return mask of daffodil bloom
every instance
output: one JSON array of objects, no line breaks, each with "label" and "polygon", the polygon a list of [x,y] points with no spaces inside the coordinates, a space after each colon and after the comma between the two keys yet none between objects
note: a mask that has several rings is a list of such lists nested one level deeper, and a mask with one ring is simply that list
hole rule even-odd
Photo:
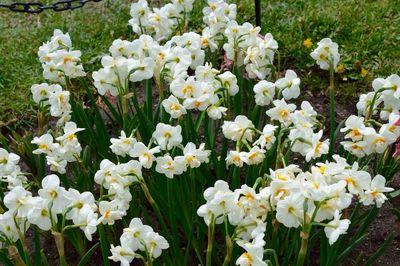
[{"label": "daffodil bloom", "polygon": [[253,90],[255,94],[255,101],[257,105],[263,106],[268,105],[272,102],[275,95],[275,84],[271,82],[265,81],[267,80],[263,80],[259,82],[254,86]]},{"label": "daffodil bloom", "polygon": [[252,141],[253,136],[253,132],[254,126],[251,120],[249,120],[246,116],[240,115],[236,117],[234,121],[224,121],[222,128],[223,133],[225,137],[231,140],[236,141],[244,140],[248,141]]},{"label": "daffodil bloom", "polygon": [[133,148],[136,143],[136,139],[130,136],[126,136],[126,133],[123,131],[121,131],[121,134],[118,139],[114,138],[110,138],[111,143],[110,148],[114,154],[125,157]]},{"label": "daffodil bloom", "polygon": [[325,38],[316,44],[319,46],[311,53],[311,57],[316,60],[317,64],[319,65],[321,69],[326,70],[330,69],[330,64],[332,65],[333,69],[336,69],[339,61],[340,59],[340,55],[338,51],[338,44],[334,42],[329,38]]},{"label": "daffodil bloom", "polygon": [[296,73],[292,70],[287,70],[284,78],[279,79],[275,82],[276,86],[278,89],[282,90],[282,95],[284,99],[289,100],[294,98],[298,98],[300,94],[300,79],[298,78]]},{"label": "daffodil bloom", "polygon": [[121,247],[123,246],[115,246],[111,244],[111,249],[110,249],[112,256],[109,257],[109,259],[115,262],[120,262],[121,264],[121,266],[129,266],[135,257],[135,253],[127,246]]},{"label": "daffodil bloom", "polygon": [[182,129],[180,125],[175,126],[171,126],[167,124],[162,123],[158,123],[156,127],[156,129],[153,133],[152,136],[156,141],[162,150],[169,150],[178,145],[182,143],[182,137],[181,133]]},{"label": "daffodil bloom", "polygon": [[181,105],[177,98],[175,96],[171,95],[166,99],[162,101],[162,105],[167,113],[171,115],[172,118],[176,119],[187,113],[186,110],[183,105]]},{"label": "daffodil bloom", "polygon": [[299,194],[297,195],[293,195],[289,196],[282,200],[278,202],[276,211],[277,209],[276,217],[279,222],[283,224],[287,227],[293,227],[297,228],[302,222],[303,218],[303,211],[304,213],[303,206],[304,198]]},{"label": "daffodil bloom", "polygon": [[370,184],[366,190],[363,197],[362,196],[361,200],[364,205],[372,205],[374,202],[379,209],[382,205],[387,199],[387,198],[384,193],[390,192],[394,190],[394,189],[389,187],[385,187],[386,179],[381,175],[376,175],[372,180]]},{"label": "daffodil bloom", "polygon": [[290,113],[294,111],[296,109],[296,105],[292,104],[287,104],[284,99],[280,100],[275,100],[273,101],[274,107],[265,112],[270,118],[271,116],[271,120],[277,120],[283,123],[288,123],[289,121]]},{"label": "daffodil bloom", "polygon": [[138,158],[141,165],[145,168],[149,169],[152,165],[152,164],[155,160],[155,158],[154,154],[158,153],[160,152],[160,148],[161,147],[157,146],[151,149],[147,147],[141,142],[136,142],[138,143],[135,143],[134,147],[129,153],[130,156],[134,158]]},{"label": "daffodil bloom", "polygon": [[347,219],[340,220],[341,215],[340,215],[338,210],[337,209],[334,215],[334,220],[330,221],[324,229],[324,231],[329,240],[329,244],[332,245],[336,242],[340,235],[345,234],[351,222]]}]

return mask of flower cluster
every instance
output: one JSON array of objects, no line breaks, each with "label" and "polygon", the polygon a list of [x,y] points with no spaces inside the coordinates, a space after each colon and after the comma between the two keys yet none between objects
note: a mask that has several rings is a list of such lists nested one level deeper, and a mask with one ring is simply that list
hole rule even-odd
[{"label": "flower cluster", "polygon": [[[127,155],[138,160],[131,160],[126,164],[130,166],[130,171],[124,171],[122,172],[133,174],[133,179],[129,183],[142,179],[141,168],[143,167],[147,169],[151,168],[154,162],[156,162],[155,170],[159,173],[166,175],[168,178],[172,178],[176,175],[180,175],[189,168],[197,168],[203,163],[207,163],[209,160],[210,151],[205,149],[205,144],[203,143],[197,148],[195,144],[189,141],[183,148],[182,143],[181,126],[172,126],[167,124],[159,123],[152,135],[152,140],[147,147],[143,142],[138,142],[131,136],[127,138],[125,132],[121,132],[121,136],[117,139],[111,139],[112,144],[110,148],[117,155],[125,157]],[[183,154],[172,157],[169,152],[176,154],[176,148],[180,148]],[[118,178],[111,178],[110,180],[115,183],[114,186],[118,185]],[[107,168],[111,165],[108,161],[103,167]],[[110,176],[112,172],[104,169]],[[152,143],[157,145],[151,148]],[[162,155],[156,157],[160,152]],[[102,182],[95,181],[101,184]],[[107,181],[104,185],[108,183]]]},{"label": "flower cluster", "polygon": [[223,45],[223,49],[225,50],[227,58],[232,61],[238,66],[245,65],[246,72],[249,78],[254,79],[263,79],[271,73],[271,69],[273,66],[274,55],[276,50],[278,49],[278,45],[271,34],[269,33],[262,37],[259,37],[260,27],[255,27],[251,24],[247,22],[239,26],[235,20],[229,22],[224,33],[228,41]]},{"label": "flower cluster", "polygon": [[101,62],[103,67],[98,71],[93,72],[94,84],[100,94],[103,95],[107,92],[114,96],[126,94],[128,87],[130,81],[134,82],[144,80],[153,77],[155,63],[154,58],[156,55],[154,51],[158,45],[149,35],[141,35],[140,38],[131,42],[118,39],[114,41],[112,45],[109,49],[111,55],[102,56]]},{"label": "flower cluster", "polygon": [[50,106],[50,112],[51,116],[59,118],[57,122],[58,125],[62,125],[71,120],[71,106],[69,102],[70,96],[70,92],[66,90],[63,90],[61,86],[57,84],[50,85],[46,83],[32,85],[31,90],[33,97],[34,102],[41,107],[45,107]]},{"label": "flower cluster", "polygon": [[[241,115],[237,116],[234,121],[224,121],[222,128],[223,133],[226,138],[236,142],[236,150],[229,151],[227,158],[227,166],[232,164],[238,167],[242,167],[244,162],[249,165],[261,164],[264,160],[266,151],[272,148],[277,138],[281,138],[287,135],[287,141],[282,145],[281,149],[285,148],[288,150],[299,153],[306,158],[306,161],[317,158],[324,154],[328,154],[329,140],[321,141],[323,132],[321,129],[316,133],[313,131],[319,127],[319,122],[316,118],[316,114],[309,102],[305,101],[301,103],[301,110],[296,110],[295,104],[288,104],[283,100],[276,100],[272,103],[276,105],[265,113],[271,118],[272,123],[275,121],[280,122],[279,126],[272,124],[266,124],[262,131],[256,129],[252,121],[245,116]],[[260,135],[258,139],[254,142],[254,136],[256,133]],[[242,149],[248,148],[247,152]]]},{"label": "flower cluster", "polygon": [[350,206],[353,197],[357,197],[359,201],[365,205],[375,204],[379,209],[387,198],[384,193],[394,190],[385,186],[386,179],[379,174],[372,179],[369,173],[360,169],[357,163],[349,165],[344,158],[334,155],[335,162],[318,163],[311,167],[311,172],[304,172],[296,165],[290,165],[284,168],[269,171],[270,184],[263,188],[257,194],[254,189],[244,185],[233,192],[229,189],[229,185],[223,181],[216,181],[215,186],[205,190],[204,197],[207,202],[198,209],[198,215],[203,217],[208,226],[213,223],[217,224],[228,221],[236,227],[234,236],[244,241],[260,242],[254,239],[265,232],[265,215],[270,211],[274,211],[277,221],[288,227],[296,228],[300,226],[304,228],[313,223],[325,227],[325,232],[331,245],[337,240],[340,235],[345,233],[349,226],[350,221],[346,219],[340,220],[342,211]]},{"label": "flower cluster", "polygon": [[96,232],[98,221],[97,206],[93,194],[86,192],[81,193],[73,188],[67,190],[61,186],[58,176],[54,175],[48,175],[42,179],[41,187],[38,192],[38,196],[34,196],[22,186],[16,186],[5,195],[4,200],[4,204],[8,209],[5,213],[0,215],[1,225],[0,234],[6,238],[6,242],[12,243],[19,239],[21,231],[23,233],[28,229],[30,224],[34,224],[44,231],[53,230],[57,231],[57,225],[58,219],[61,215],[62,220],[71,220],[73,224],[61,229],[64,230],[71,228],[80,228],[89,240],[92,240],[92,234]]},{"label": "flower cluster", "polygon": [[[172,264],[188,264],[187,258],[175,258],[185,245],[187,254],[200,254],[204,247],[204,232],[196,219],[202,218],[208,227],[207,265],[215,264],[213,250],[215,228],[225,228],[226,253],[223,265],[230,265],[234,243],[244,250],[236,260],[237,265],[268,265],[267,260],[272,259],[279,263],[275,252],[283,250],[289,264],[303,265],[309,244],[327,245],[321,236],[332,246],[342,235],[357,229],[356,239],[366,228],[355,227],[370,219],[388,198],[387,193],[393,191],[386,183],[400,167],[399,160],[392,157],[400,155],[400,77],[396,75],[376,79],[372,85],[374,91],[362,95],[357,105],[359,115],[349,116],[340,130],[336,126],[334,116],[334,73],[340,59],[338,44],[327,38],[321,40],[311,55],[322,70],[330,70],[330,137],[324,137],[325,120],[308,101],[302,101],[299,106],[291,102],[301,95],[301,78],[292,70],[283,71],[274,65],[278,44],[270,33],[261,36],[261,28],[248,23],[239,25],[236,20],[236,5],[220,0],[208,0],[202,12],[204,25],[201,33],[187,32],[189,12],[193,9],[194,0],[174,0],[160,8],[150,8],[145,0],[132,3],[130,24],[138,37],[132,40],[115,39],[101,60],[102,68],[92,73],[93,87],[87,87],[89,98],[93,100],[91,89],[95,89],[108,106],[100,113],[93,101],[87,101],[84,108],[74,103],[69,91],[70,79],[86,75],[80,62],[81,51],[73,50],[70,36],[55,29],[53,38],[39,49],[39,59],[43,66],[45,79],[64,85],[42,83],[31,86],[34,103],[38,104],[38,135],[30,143],[25,141],[16,150],[36,174],[30,180],[18,165],[21,157],[0,147],[0,192],[4,194],[0,208],[6,211],[0,215],[0,242],[4,248],[14,248],[29,265],[25,234],[31,225],[43,231],[51,231],[56,241],[61,265],[66,265],[63,241],[65,230],[82,231],[90,242],[98,229],[103,253],[110,234],[124,224],[119,246],[111,245],[111,254],[102,254],[103,260],[108,258],[127,266],[136,258],[149,265],[169,246],[168,240],[175,247],[169,251]],[[345,132],[343,147],[335,148],[337,132]],[[134,217],[145,217],[166,239]],[[291,240],[294,247],[301,246],[292,263],[295,248],[285,251],[282,242],[290,245]],[[197,218],[194,211],[202,193],[206,202],[197,209]],[[88,247],[83,240],[76,248],[80,254]],[[361,205],[372,206],[362,215],[357,214]],[[144,197],[150,204],[133,208]],[[57,126],[53,126],[46,113],[58,119]],[[59,173],[45,176],[49,170],[41,160],[45,157],[50,171]],[[301,167],[293,163],[304,157]],[[335,247],[334,252],[342,252],[341,247]],[[142,212],[151,207],[150,215]],[[357,208],[349,208],[353,200]],[[312,234],[315,241],[306,241]],[[108,96],[116,102],[106,102]],[[88,255],[95,250],[94,246],[88,251]],[[354,219],[348,219],[350,210]],[[324,229],[312,231],[317,226]]]},{"label": "flower cluster", "polygon": [[25,175],[21,170],[20,166],[18,165],[21,157],[16,154],[12,153],[10,153],[6,150],[2,148],[0,148],[0,181],[3,182],[7,182],[9,190],[17,186],[22,186],[27,180],[26,176]]},{"label": "flower cluster", "polygon": [[204,192],[204,198],[207,202],[197,210],[198,215],[204,218],[205,223],[209,226],[228,222],[235,227],[232,239],[247,251],[242,256],[237,259],[237,264],[242,265],[251,265],[257,261],[258,263],[253,265],[268,265],[263,263],[263,248],[266,242],[263,240],[266,227],[266,219],[268,211],[270,211],[269,198],[269,192],[268,188],[262,189],[258,194],[253,188],[243,185],[238,189],[231,191],[227,182],[218,179],[213,187],[207,188]]},{"label": "flower cluster", "polygon": [[[156,232],[154,232],[152,227],[143,224],[139,218],[133,218],[130,223],[128,228],[124,228],[124,233],[121,235],[120,240],[121,245],[117,246],[111,245],[111,251],[112,255],[108,258],[116,262],[120,262],[122,266],[128,266],[132,262],[134,258],[138,258],[143,260],[144,262],[153,260],[159,257],[164,249],[168,249],[169,245],[165,238]],[[139,251],[145,254],[144,256],[139,253]]]},{"label": "flower cluster", "polygon": [[172,2],[165,5],[160,8],[154,8],[151,10],[146,0],[139,0],[138,2],[131,5],[130,13],[132,17],[129,21],[133,31],[139,35],[146,34],[153,36],[156,40],[160,41],[169,39],[169,37],[186,25],[188,15],[192,9],[194,0],[173,0]]},{"label": "flower cluster", "polygon": [[70,79],[85,76],[86,74],[80,61],[81,52],[78,50],[73,50],[72,45],[71,39],[68,33],[64,34],[61,30],[56,29],[50,41],[42,45],[39,49],[38,53],[39,59],[42,64],[43,70],[43,75],[46,79],[54,82],[65,83],[67,78]]},{"label": "flower cluster", "polygon": [[75,133],[85,130],[82,128],[78,128],[74,122],[67,122],[63,129],[63,134],[59,136],[54,139],[50,133],[47,133],[39,137],[34,138],[31,143],[36,145],[39,147],[33,151],[33,154],[45,154],[46,156],[47,164],[50,165],[50,169],[61,174],[66,174],[66,167],[68,162],[73,162],[77,161],[80,155],[82,148]]},{"label": "flower cluster", "polygon": [[205,23],[206,27],[203,28],[202,33],[202,47],[209,50],[213,52],[219,47],[219,43],[223,40],[223,35],[227,26],[230,21],[234,21],[236,18],[236,10],[237,8],[235,4],[228,4],[222,0],[208,0],[208,5],[203,8],[203,22]]},{"label": "flower cluster", "polygon": [[[400,77],[397,75],[391,75],[385,79],[381,78],[375,79],[372,84],[374,91],[366,94],[362,94],[357,104],[357,108],[359,112],[359,116],[352,115],[348,117],[345,123],[345,127],[340,130],[345,133],[345,141],[341,142],[344,148],[352,154],[358,157],[364,157],[376,153],[384,153],[389,146],[397,142],[400,136],[400,101],[399,97],[400,87]],[[376,116],[380,117],[375,119]]]},{"label": "flower cluster", "polygon": [[206,65],[196,67],[195,76],[190,76],[185,79],[179,78],[172,81],[170,85],[171,96],[162,102],[165,111],[170,114],[172,118],[178,118],[183,115],[189,110],[207,111],[208,116],[213,119],[220,119],[226,115],[227,108],[223,105],[230,101],[230,96],[234,96],[239,90],[236,76],[229,71],[219,74],[219,71],[206,64]]}]

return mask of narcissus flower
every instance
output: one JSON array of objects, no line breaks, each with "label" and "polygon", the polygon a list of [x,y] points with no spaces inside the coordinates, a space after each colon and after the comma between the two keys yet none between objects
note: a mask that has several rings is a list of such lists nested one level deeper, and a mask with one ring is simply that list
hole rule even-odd
[{"label": "narcissus flower", "polygon": [[329,70],[331,64],[334,70],[337,68],[338,63],[340,59],[340,55],[338,51],[338,44],[334,42],[329,38],[325,38],[316,44],[319,46],[311,53],[311,57],[316,60],[317,64],[319,65],[321,69],[325,70]]},{"label": "narcissus flower", "polygon": [[350,224],[350,220],[346,219],[340,220],[341,215],[340,215],[338,210],[336,210],[334,216],[334,220],[330,221],[326,227],[325,225],[324,231],[329,240],[329,244],[332,245],[336,242],[340,235],[345,234]]},{"label": "narcissus flower", "polygon": [[386,181],[386,179],[381,175],[376,175],[372,180],[370,184],[361,200],[364,205],[370,205],[375,202],[376,206],[379,208],[381,207],[383,203],[387,200],[387,198],[384,193],[393,191],[394,189],[389,187],[385,187]]}]

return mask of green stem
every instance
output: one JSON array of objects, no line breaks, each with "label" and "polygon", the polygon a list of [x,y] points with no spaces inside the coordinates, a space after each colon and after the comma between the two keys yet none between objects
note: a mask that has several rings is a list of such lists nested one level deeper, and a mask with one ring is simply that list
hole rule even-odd
[{"label": "green stem", "polygon": [[232,246],[232,240],[229,235],[226,235],[226,255],[224,259],[223,266],[228,266],[231,260],[233,244]]},{"label": "green stem", "polygon": [[214,226],[215,228],[214,220],[214,216],[212,213],[211,217],[211,221],[208,227],[208,242],[207,249],[206,262],[206,266],[211,266],[212,264],[212,254],[214,235]]},{"label": "green stem", "polygon": [[68,265],[66,260],[64,246],[64,235],[62,232],[52,231],[52,234],[54,238],[58,252],[59,256],[60,264],[62,266],[66,266]]},{"label": "green stem", "polygon": [[159,220],[160,221],[164,231],[167,232],[168,232],[166,224],[160,210],[158,205],[155,201],[151,195],[149,190],[145,182],[143,180],[140,184],[141,187],[145,195],[145,196],[149,203],[152,207],[156,214]]},{"label": "green stem", "polygon": [[334,109],[335,107],[334,90],[334,68],[332,63],[331,62],[329,72],[330,70],[330,84],[329,88],[330,104],[330,139],[329,154],[329,158],[332,158],[335,139],[334,141],[335,129],[335,113]]},{"label": "green stem", "polygon": [[305,232],[301,232],[300,235],[302,240],[301,241],[301,247],[299,253],[299,254],[296,265],[298,266],[302,266],[304,263],[306,257],[308,245],[308,240],[309,234]]}]

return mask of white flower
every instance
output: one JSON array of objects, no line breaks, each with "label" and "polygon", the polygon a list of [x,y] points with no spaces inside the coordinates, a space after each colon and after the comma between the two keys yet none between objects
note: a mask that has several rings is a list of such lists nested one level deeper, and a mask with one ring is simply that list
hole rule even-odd
[{"label": "white flower", "polygon": [[372,128],[366,127],[364,123],[364,118],[362,117],[358,117],[354,115],[350,115],[347,119],[345,123],[345,127],[339,130],[342,132],[348,132],[345,136],[345,138],[349,138],[353,141],[357,141],[362,140],[363,136],[375,133],[375,130]]},{"label": "white flower", "polygon": [[267,81],[265,80],[261,80],[254,86],[253,90],[255,94],[255,100],[257,105],[263,106],[268,105],[272,102],[275,95],[275,84]]},{"label": "white flower", "polygon": [[332,245],[336,242],[340,235],[345,234],[350,224],[350,220],[346,219],[340,220],[341,215],[340,215],[338,210],[336,210],[334,216],[334,220],[330,221],[327,226],[325,226],[324,230],[326,235],[329,239],[329,244]]},{"label": "white flower", "polygon": [[263,149],[270,149],[274,143],[276,139],[275,135],[275,131],[277,127],[269,124],[268,124],[264,126],[262,134],[256,142],[254,142],[254,145],[258,145]]},{"label": "white flower", "polygon": [[334,42],[329,38],[325,38],[316,44],[318,44],[318,47],[311,53],[311,57],[316,60],[317,64],[319,65],[321,69],[326,70],[328,70],[330,66],[331,63],[333,68],[335,71],[340,59],[340,55],[338,51],[338,44]]},{"label": "white flower", "polygon": [[34,139],[30,142],[33,144],[34,144],[38,145],[38,149],[35,150],[31,153],[36,154],[40,154],[45,153],[43,154],[48,154],[55,150],[56,149],[58,144],[53,143],[53,136],[47,133],[39,137],[34,137]]},{"label": "white flower", "polygon": [[156,171],[159,173],[164,174],[169,178],[173,178],[175,174],[176,175],[179,175],[183,173],[186,169],[184,158],[180,160],[178,160],[176,156],[173,160],[172,156],[166,155],[165,156],[156,158]]},{"label": "white flower", "polygon": [[396,74],[391,75],[385,79],[385,83],[383,84],[383,88],[387,88],[391,90],[393,92],[393,96],[398,99],[400,99],[400,76]]},{"label": "white flower", "polygon": [[43,178],[42,183],[42,187],[38,192],[39,196],[44,199],[48,200],[51,204],[52,206],[51,210],[53,214],[58,214],[62,213],[65,209],[65,208],[68,203],[68,201],[65,196],[66,194],[66,190],[62,187],[60,185],[60,181],[57,175],[52,174],[47,176]]},{"label": "white flower", "polygon": [[210,154],[212,152],[209,150],[205,150],[205,145],[204,143],[200,144],[199,148],[197,149],[196,150],[196,145],[194,143],[188,142],[190,143],[187,143],[183,151],[183,155],[186,165],[192,167],[190,168],[195,168],[199,167],[202,163],[208,163]]},{"label": "white flower", "polygon": [[136,139],[132,137],[131,136],[127,137],[125,132],[121,130],[121,134],[118,139],[114,138],[111,138],[110,140],[112,144],[111,144],[110,148],[114,154],[125,157],[133,148],[136,143]]},{"label": "white flower", "polygon": [[257,146],[255,146],[251,148],[251,149],[247,154],[246,152],[246,156],[244,160],[246,164],[250,165],[254,165],[259,164],[263,162],[265,157],[265,150],[261,149]]},{"label": "white flower", "polygon": [[67,213],[66,218],[73,220],[74,224],[80,224],[84,218],[89,225],[90,220],[88,216],[96,210],[97,208],[93,194],[87,191],[82,193],[72,188],[67,191],[66,198],[70,201],[69,205],[72,210]]},{"label": "white flower", "polygon": [[153,161],[154,163],[155,158],[154,154],[160,152],[160,147],[155,147],[151,149],[147,148],[142,142],[138,142],[136,143],[135,143],[134,147],[129,153],[130,156],[134,158],[138,158],[141,165],[145,168],[149,169],[152,165]]},{"label": "white flower", "polygon": [[145,57],[147,58],[141,59],[134,61],[133,68],[134,72],[129,76],[130,81],[135,82],[144,80],[149,79],[153,77],[155,63],[153,59],[149,57]]},{"label": "white flower", "polygon": [[0,233],[5,235],[10,241],[15,242],[19,239],[19,234],[18,229],[24,233],[28,228],[30,223],[22,224],[25,221],[23,220],[20,221],[22,222],[17,225],[15,224],[16,220],[18,224],[18,220],[9,212],[11,211],[8,211],[0,215]]},{"label": "white flower", "polygon": [[79,217],[82,219],[78,222],[74,224],[83,224],[80,228],[84,233],[86,237],[89,241],[92,241],[92,236],[97,230],[98,221],[98,217],[97,213],[91,212],[90,212],[83,217]]},{"label": "white flower", "polygon": [[12,212],[16,212],[17,210],[17,216],[22,218],[27,217],[27,216],[29,212],[32,207],[32,194],[21,186],[18,186],[14,188],[4,196],[4,201],[3,199],[4,205]]},{"label": "white flower", "polygon": [[101,216],[98,221],[99,223],[101,222],[104,224],[108,223],[106,224],[112,225],[114,224],[116,220],[120,220],[125,213],[122,210],[120,204],[117,200],[114,200],[109,202],[107,201],[100,201],[99,206],[99,211],[101,215]]},{"label": "white flower", "polygon": [[239,87],[237,83],[237,79],[236,76],[229,71],[227,71],[222,74],[218,75],[219,80],[220,79],[222,87],[228,90],[229,95],[232,96],[236,95],[238,93],[239,89]]},{"label": "white flower", "polygon": [[115,262],[120,262],[121,264],[121,266],[129,266],[135,257],[135,253],[128,247],[130,246],[115,246],[111,244],[111,248],[110,250],[112,254],[113,255],[109,257],[109,259],[114,261]]},{"label": "white flower", "polygon": [[169,245],[165,238],[158,234],[159,233],[151,232],[147,232],[144,236],[143,238],[146,245],[146,248],[152,256],[153,258],[157,258],[161,255],[162,251],[162,250],[170,248],[169,247]]},{"label": "white flower", "polygon": [[17,167],[18,161],[19,163],[20,158],[19,156],[13,153],[10,153],[6,150],[2,148],[0,148],[0,176],[4,175],[4,176],[12,173]]},{"label": "white flower", "polygon": [[46,200],[39,197],[35,198],[32,198],[33,202],[32,207],[29,212],[27,217],[29,222],[32,224],[36,225],[41,229],[45,231],[51,230],[52,226],[51,220],[53,220],[56,224],[57,220],[57,217],[55,213],[52,213],[52,217],[50,217],[50,213],[49,206],[51,206],[50,202],[47,200]]},{"label": "white flower", "polygon": [[265,112],[270,118],[271,116],[271,120],[277,120],[283,123],[288,122],[290,113],[294,111],[296,109],[296,105],[292,104],[287,104],[284,99],[280,100],[275,100],[273,101],[274,107]]},{"label": "white flower", "polygon": [[152,136],[156,141],[162,150],[169,150],[178,145],[182,143],[182,137],[181,133],[182,129],[180,125],[174,126],[176,127],[166,124],[162,123],[158,123],[156,127],[156,130],[154,131]]},{"label": "white flower", "polygon": [[247,157],[248,157],[247,153],[243,152],[235,151],[232,150],[231,152],[230,150],[226,158],[227,166],[232,165],[232,164],[238,167],[242,167],[244,162],[247,161]]},{"label": "white flower", "polygon": [[123,247],[128,247],[133,251],[140,249],[140,250],[144,250],[143,241],[144,237],[147,233],[148,232],[152,232],[153,230],[150,226],[146,225],[143,225],[142,221],[138,218],[133,218],[130,223],[128,228],[124,228],[124,232],[121,236],[120,238],[121,244]]},{"label": "white flower", "polygon": [[300,94],[300,80],[297,76],[295,72],[292,70],[287,70],[284,78],[278,79],[275,84],[278,89],[282,90],[282,94],[285,99],[288,100],[295,98],[298,98]]},{"label": "white flower", "polygon": [[361,198],[362,203],[365,205],[371,205],[374,201],[379,209],[382,205],[387,199],[387,198],[384,193],[393,191],[394,189],[389,187],[385,187],[386,180],[383,176],[379,175],[376,175],[372,180],[369,186],[366,190],[364,194],[364,197]]},{"label": "white flower", "polygon": [[293,227],[297,228],[301,223],[303,219],[303,205],[304,199],[298,193],[297,195],[293,195],[289,196],[282,200],[278,202],[276,210],[277,210],[276,217],[279,222],[283,224],[287,227]]},{"label": "white flower", "polygon": [[246,252],[241,255],[236,261],[236,265],[245,266],[264,266],[268,265],[268,264],[264,262],[263,258],[265,241],[262,239],[264,235],[265,234],[261,234],[260,237],[255,238],[255,240],[251,243],[244,243],[243,241],[239,241],[237,242],[239,246],[246,250]]},{"label": "white flower", "polygon": [[306,161],[308,162],[312,159],[318,158],[319,157],[323,154],[327,154],[329,150],[329,139],[322,141],[320,140],[323,134],[323,130],[320,130],[317,134],[313,134],[313,135],[310,140],[311,144],[310,148],[306,150]]},{"label": "white flower", "polygon": [[231,140],[236,141],[242,140],[243,141],[252,141],[253,133],[254,126],[251,120],[249,120],[246,116],[240,115],[238,116],[237,116],[233,122],[231,121],[224,121],[224,123],[222,127],[223,133],[225,137]]},{"label": "white flower", "polygon": [[63,91],[61,87],[55,87],[54,92],[50,94],[49,100],[50,106],[50,111],[51,115],[55,117],[59,117],[63,115],[63,113],[68,112],[72,109],[69,103],[69,98],[70,94],[69,91]]},{"label": "white flower", "polygon": [[363,141],[354,142],[350,141],[344,141],[340,143],[343,145],[344,149],[348,151],[356,156],[360,158],[364,157],[368,152],[368,147],[369,149],[367,142]]},{"label": "white flower", "polygon": [[162,101],[162,104],[166,112],[171,115],[172,118],[176,119],[187,113],[186,110],[183,105],[181,105],[179,101],[175,96],[171,95],[166,99]]},{"label": "white flower", "polygon": [[36,84],[32,85],[31,90],[34,102],[38,104],[42,101],[43,105],[47,105],[48,103],[48,101],[47,101],[51,94],[52,93],[54,92],[56,87],[60,87],[61,88],[59,84],[50,85],[46,83],[42,83],[40,84]]},{"label": "white flower", "polygon": [[224,116],[226,116],[226,111],[228,110],[227,108],[222,106],[210,105],[207,109],[207,113],[210,118],[214,120],[220,119]]}]

